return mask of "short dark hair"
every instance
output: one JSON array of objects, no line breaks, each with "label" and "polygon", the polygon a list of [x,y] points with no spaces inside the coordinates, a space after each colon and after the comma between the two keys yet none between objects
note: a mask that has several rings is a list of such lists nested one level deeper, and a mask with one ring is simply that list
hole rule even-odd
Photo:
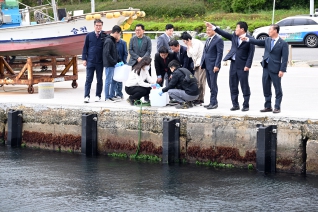
[{"label": "short dark hair", "polygon": [[173,29],[175,27],[171,24],[167,24],[165,28],[166,30]]},{"label": "short dark hair", "polygon": [[169,61],[168,68],[175,67],[176,69],[180,67],[180,65],[179,61],[175,60],[172,60],[170,63]]},{"label": "short dark hair", "polygon": [[115,32],[120,33],[122,31],[121,27],[117,25],[115,25],[112,29],[112,31],[110,32],[115,33]]},{"label": "short dark hair", "polygon": [[94,21],[94,25],[96,25],[96,23],[101,23],[103,26],[103,21],[100,19],[95,19]]},{"label": "short dark hair", "polygon": [[277,24],[273,24],[269,26],[273,27],[273,29],[277,31],[278,34],[280,30],[280,26]]},{"label": "short dark hair", "polygon": [[175,47],[179,46],[179,42],[176,40],[172,40],[169,42],[169,46],[175,46]]},{"label": "short dark hair", "polygon": [[135,30],[137,27],[141,27],[142,30],[145,30],[145,28],[143,24],[138,24],[135,26]]},{"label": "short dark hair", "polygon": [[243,21],[240,21],[236,24],[239,25],[241,29],[243,28],[246,33],[248,29],[248,27],[247,23]]},{"label": "short dark hair", "polygon": [[158,50],[159,54],[162,53],[169,53],[168,49],[164,46],[161,46]]},{"label": "short dark hair", "polygon": [[151,58],[151,57],[146,56],[142,58],[137,64],[132,67],[132,71],[133,69],[135,73],[137,73],[138,76],[140,76],[140,72],[142,68],[143,67],[151,64],[152,59]]},{"label": "short dark hair", "polygon": [[187,32],[186,31],[182,33],[180,37],[182,40],[192,40],[192,36]]}]

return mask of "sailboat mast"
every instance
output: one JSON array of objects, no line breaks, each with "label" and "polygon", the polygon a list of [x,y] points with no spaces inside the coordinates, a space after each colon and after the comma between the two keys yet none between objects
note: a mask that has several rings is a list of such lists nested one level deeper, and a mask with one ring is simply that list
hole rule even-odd
[{"label": "sailboat mast", "polygon": [[57,7],[56,4],[55,0],[52,0],[51,2],[53,10],[54,17],[54,21],[58,21]]}]

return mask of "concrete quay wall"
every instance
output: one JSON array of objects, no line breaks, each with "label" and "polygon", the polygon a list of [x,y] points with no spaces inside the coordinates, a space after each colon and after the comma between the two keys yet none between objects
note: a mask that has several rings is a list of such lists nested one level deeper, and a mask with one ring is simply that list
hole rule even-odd
[{"label": "concrete quay wall", "polygon": [[[284,118],[237,116],[205,115],[191,111],[178,111],[170,112],[144,107],[141,116],[141,153],[162,156],[163,118],[177,118],[181,120],[180,133],[180,142],[181,158],[189,162],[204,161],[216,161],[220,163],[230,163],[236,166],[241,166],[245,167],[249,164],[256,165],[256,144],[257,124],[272,125],[277,125],[277,170],[281,172],[299,173],[318,174],[318,122],[313,120],[307,120]],[[138,128],[140,111],[138,107],[126,108],[112,108],[69,106],[47,106],[35,104],[23,105],[16,103],[0,103],[0,139],[5,140],[7,133],[7,114],[10,109],[23,110],[23,134],[22,138],[27,147],[35,147],[54,150],[80,152],[81,144],[81,119],[83,113],[98,113],[98,153],[103,154],[118,152],[130,154],[135,153],[138,142]]]}]

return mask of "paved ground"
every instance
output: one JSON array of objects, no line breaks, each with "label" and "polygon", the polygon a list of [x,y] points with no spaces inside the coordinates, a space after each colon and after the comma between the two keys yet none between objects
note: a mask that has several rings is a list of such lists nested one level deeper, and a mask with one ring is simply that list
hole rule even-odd
[{"label": "paved ground", "polygon": [[[316,92],[318,91],[318,68],[289,67],[288,72],[283,76],[282,85],[284,94],[281,108],[282,112],[280,114],[266,113],[260,113],[259,110],[263,108],[264,101],[261,82],[262,71],[261,67],[254,66],[250,71],[250,84],[251,90],[250,111],[246,112],[237,111],[233,112],[229,110],[231,106],[228,75],[229,75],[229,66],[223,66],[218,78],[219,90],[218,98],[219,106],[216,110],[207,110],[201,106],[197,106],[187,110],[180,110],[178,112],[204,115],[239,116],[245,116],[260,117],[267,116],[288,119],[294,118],[299,119],[318,119],[317,104],[318,106],[318,96]],[[34,104],[52,107],[61,107],[65,108],[80,107],[96,110],[103,108],[120,109],[126,109],[137,108],[129,105],[126,101],[115,103],[95,102],[87,104],[83,103],[85,76],[85,70],[83,66],[79,64],[79,78],[78,83],[79,87],[76,89],[71,88],[71,81],[61,82],[55,83],[55,94],[54,99],[39,99],[37,85],[35,85],[35,94],[27,94],[27,86],[14,85],[6,85],[0,89],[0,104],[20,103],[29,106]],[[178,111],[174,107],[169,106],[154,109],[161,111]],[[95,93],[95,79],[91,91],[93,97]],[[208,89],[204,98],[208,103],[209,95]],[[240,94],[239,102],[242,104],[242,94]],[[128,94],[124,94],[126,99]]]},{"label": "paved ground", "polygon": [[[203,115],[223,115],[246,116],[244,115],[259,117],[268,116],[288,118],[313,119],[318,119],[318,114],[317,110],[318,104],[318,94],[315,93],[318,91],[318,69],[316,66],[310,68],[307,63],[317,56],[317,49],[304,48],[300,47],[293,48],[293,54],[297,60],[302,60],[302,62],[295,63],[295,67],[288,67],[287,71],[282,80],[283,94],[284,94],[281,108],[282,112],[280,114],[264,113],[258,111],[263,108],[264,100],[261,81],[262,75],[262,69],[259,63],[262,57],[264,50],[263,48],[257,47],[255,52],[253,64],[249,78],[251,90],[250,111],[246,112],[236,111],[230,111],[231,105],[229,86],[229,66],[222,66],[218,79],[219,91],[218,97],[219,107],[215,110],[207,110],[201,106],[197,106],[187,110],[180,110],[186,113],[199,113]],[[76,89],[71,88],[71,81],[55,83],[55,99],[39,99],[36,84],[34,94],[27,94],[27,86],[11,85],[6,85],[0,89],[0,103],[21,103],[29,105],[37,104],[55,107],[70,107],[74,106],[79,107],[84,107],[90,109],[111,108],[115,109],[122,108],[132,108],[126,101],[117,103],[93,102],[85,105],[83,101],[85,78],[85,68],[79,64],[79,78],[78,83],[79,87]],[[162,111],[172,111],[177,110],[173,107],[169,106],[168,107],[156,108]],[[152,58],[156,51],[156,41],[152,39]],[[225,41],[224,56],[230,48],[230,42]],[[209,93],[208,86],[206,86],[205,102],[207,103],[209,99]],[[96,82],[94,80],[90,96],[94,96]],[[238,100],[242,104],[243,100],[241,92]],[[152,75],[155,75],[154,68]]]}]

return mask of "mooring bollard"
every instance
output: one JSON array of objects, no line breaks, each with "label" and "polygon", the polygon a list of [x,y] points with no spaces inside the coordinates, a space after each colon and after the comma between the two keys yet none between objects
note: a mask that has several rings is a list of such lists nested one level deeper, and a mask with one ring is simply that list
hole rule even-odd
[{"label": "mooring bollard", "polygon": [[259,172],[270,173],[275,173],[276,171],[276,161],[277,139],[277,125],[272,125],[265,127],[265,126],[261,124],[262,125],[257,125],[257,143],[256,164],[256,168]]},{"label": "mooring bollard", "polygon": [[163,163],[169,163],[178,162],[180,157],[180,138],[179,140],[180,132],[180,119],[174,119],[164,118],[163,121],[163,150],[162,157]]},{"label": "mooring bollard", "polygon": [[87,155],[88,156],[96,156],[97,154],[97,114],[82,114],[82,127],[81,146],[81,153],[83,153]]},{"label": "mooring bollard", "polygon": [[8,126],[7,145],[8,145],[12,147],[19,147],[21,146],[22,138],[22,117],[23,119],[22,113],[23,115],[22,111],[18,110],[12,110],[10,109],[8,113]]}]

